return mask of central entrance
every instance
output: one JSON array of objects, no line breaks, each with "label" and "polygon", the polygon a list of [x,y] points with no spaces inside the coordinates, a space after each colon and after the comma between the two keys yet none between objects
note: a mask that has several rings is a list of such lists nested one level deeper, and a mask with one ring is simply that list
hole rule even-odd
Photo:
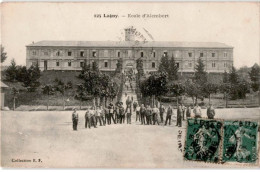
[{"label": "central entrance", "polygon": [[126,60],[124,64],[124,71],[127,72],[134,72],[136,67],[135,66],[135,61],[133,60]]}]

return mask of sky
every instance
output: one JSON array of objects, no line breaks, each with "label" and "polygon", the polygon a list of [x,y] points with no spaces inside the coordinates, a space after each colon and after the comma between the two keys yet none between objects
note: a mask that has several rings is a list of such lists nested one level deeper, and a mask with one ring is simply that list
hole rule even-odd
[{"label": "sky", "polygon": [[[8,54],[8,58],[3,65],[9,65],[12,58],[15,59],[16,63],[20,65],[25,65],[26,61],[26,45],[43,40],[67,40],[90,41],[102,41],[111,40],[116,41],[124,38],[123,32],[125,27],[133,26],[149,40],[151,38],[143,31],[143,27],[151,34],[155,41],[176,41],[199,42],[220,42],[234,47],[234,66],[238,68],[244,66],[251,66],[255,63],[259,64],[260,44],[260,27],[260,5],[256,2],[156,2],[125,2],[121,3],[115,2],[106,3],[102,2],[88,2],[68,3],[70,2],[56,3],[25,2],[21,3],[1,3],[1,42]],[[170,16],[167,18],[127,18],[128,14],[165,14]],[[118,18],[104,18],[104,14],[120,15]],[[94,14],[101,14],[102,18],[95,18]]]}]

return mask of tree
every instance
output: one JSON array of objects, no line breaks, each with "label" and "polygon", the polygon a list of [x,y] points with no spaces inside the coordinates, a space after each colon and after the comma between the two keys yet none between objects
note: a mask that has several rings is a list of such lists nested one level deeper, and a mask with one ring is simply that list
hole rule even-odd
[{"label": "tree", "polygon": [[99,72],[99,68],[97,62],[95,60],[92,64],[92,70],[98,72]]},{"label": "tree", "polygon": [[15,82],[15,81],[17,78],[17,68],[16,63],[14,59],[11,60],[11,65],[9,66],[8,67],[5,71],[5,80],[9,81],[10,82]]},{"label": "tree", "polygon": [[239,80],[238,75],[236,69],[233,65],[231,71],[229,74],[229,82],[234,85],[237,85],[238,83],[238,78]]},{"label": "tree", "polygon": [[66,92],[68,89],[72,89],[73,88],[72,83],[71,81],[70,81],[66,83],[65,83],[62,81],[56,78],[54,81],[55,85],[54,84],[55,91],[60,92],[62,96],[63,104],[63,111],[65,108],[65,98]]},{"label": "tree", "polygon": [[205,94],[209,99],[209,105],[211,102],[211,94],[216,93],[217,93],[219,86],[217,84],[208,82],[203,85],[203,89],[202,89]]},{"label": "tree", "polygon": [[87,94],[86,89],[83,84],[78,84],[77,87],[76,93],[77,91],[77,93],[75,97],[76,99],[80,100],[80,108],[81,110],[83,100],[87,100]]},{"label": "tree", "polygon": [[185,90],[186,94],[192,98],[193,102],[193,107],[194,105],[194,100],[196,104],[197,102],[198,97],[201,92],[201,85],[197,83],[190,80],[187,80],[184,85],[185,85]]},{"label": "tree", "polygon": [[143,60],[140,58],[139,57],[136,61],[136,67],[138,74],[138,76],[139,78],[143,76],[144,74],[143,64]]},{"label": "tree", "polygon": [[207,74],[205,70],[205,66],[201,58],[199,58],[197,64],[195,68],[195,81],[200,84],[204,84],[207,80]]},{"label": "tree", "polygon": [[168,92],[167,83],[167,74],[164,72],[156,72],[151,75],[150,75],[148,79],[144,80],[141,85],[141,91],[142,95],[146,97],[148,96],[152,97],[152,105],[154,105],[155,101],[155,97],[161,96],[162,95]]},{"label": "tree", "polygon": [[21,82],[22,82],[24,87],[26,87],[29,92],[33,92],[37,89],[36,88],[40,86],[39,77],[40,79],[41,73],[41,72],[39,68],[38,63],[35,65],[33,65],[28,69],[24,66],[20,68],[17,69],[17,76],[19,76],[20,77],[16,79]]},{"label": "tree", "polygon": [[218,87],[220,88],[220,92],[224,93],[225,101],[226,102],[225,105],[226,109],[228,106],[228,97],[230,94],[231,90],[231,86],[229,82],[225,82],[227,83],[223,83]]},{"label": "tree", "polygon": [[123,66],[123,59],[121,58],[119,58],[116,65],[116,69],[115,72],[116,74],[120,74],[122,72]]},{"label": "tree", "polygon": [[13,109],[14,111],[16,106],[15,105],[17,97],[18,99],[19,90],[14,87],[11,89],[11,93],[13,96]]},{"label": "tree", "polygon": [[260,66],[257,64],[255,64],[251,69],[251,71],[249,73],[250,78],[252,83],[251,84],[252,89],[254,92],[259,91],[260,81]]},{"label": "tree", "polygon": [[169,71],[169,61],[168,56],[162,56],[158,71],[160,72],[164,72],[168,73]]},{"label": "tree", "polygon": [[52,96],[55,92],[55,89],[53,85],[44,85],[42,88],[43,94],[47,95],[47,110],[49,110],[49,98],[51,94]]},{"label": "tree", "polygon": [[228,74],[226,71],[223,73],[223,83],[228,83],[229,79]]},{"label": "tree", "polygon": [[4,48],[1,44],[1,63],[3,63],[6,59],[7,58],[7,54],[4,50]]},{"label": "tree", "polygon": [[168,74],[169,80],[178,80],[178,67],[173,56],[172,57],[170,61],[169,60]]},{"label": "tree", "polygon": [[169,92],[173,93],[174,95],[175,97],[176,95],[177,100],[176,98],[177,102],[177,107],[179,104],[179,96],[183,95],[185,92],[185,87],[182,83],[178,83],[177,82],[170,84],[170,86],[168,88]]},{"label": "tree", "polygon": [[230,93],[229,93],[231,97],[231,99],[238,99],[238,90],[239,78],[235,67],[233,65],[232,68],[229,74],[230,91]]}]

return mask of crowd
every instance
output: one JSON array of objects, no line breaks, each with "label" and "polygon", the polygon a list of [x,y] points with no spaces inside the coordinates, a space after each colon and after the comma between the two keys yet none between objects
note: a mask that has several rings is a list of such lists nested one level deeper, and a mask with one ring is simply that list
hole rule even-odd
[{"label": "crowd", "polygon": [[[140,122],[143,125],[155,125],[161,123],[166,126],[167,124],[171,125],[172,116],[174,115],[174,109],[169,105],[166,109],[162,103],[159,107],[155,105],[153,106],[143,104],[139,105],[136,101],[133,100],[133,96],[127,96],[127,92],[125,93],[126,101],[125,103],[126,107],[125,109],[122,102],[117,102],[114,106],[111,102],[108,107],[103,107],[102,105],[98,106],[94,106],[91,108],[86,110],[85,117],[85,128],[90,128],[92,127],[97,128],[97,125],[102,126],[110,125],[111,123],[118,124],[125,124],[123,123],[131,124],[131,118],[134,112],[136,116],[136,122]],[[177,105],[177,117],[176,126],[182,127],[182,121],[185,120],[185,116],[187,118],[191,117],[192,109],[190,106],[186,107],[182,104]],[[134,91],[134,86],[133,81],[135,81],[134,71],[124,71],[124,79],[125,87],[127,91],[129,90]],[[78,120],[78,114],[75,108],[72,116],[73,126],[73,130],[77,130]],[[201,118],[201,107],[197,104],[193,109],[194,117],[197,118]],[[213,119],[215,115],[215,110],[211,104],[207,110],[207,115],[209,119]],[[164,116],[166,113],[166,118],[164,121]]]},{"label": "crowd", "polygon": [[[172,116],[174,115],[174,109],[169,105],[166,109],[162,103],[158,108],[156,105],[151,107],[150,105],[143,106],[144,104],[139,105],[137,102],[133,102],[128,95],[126,102],[126,108],[124,108],[122,102],[119,102],[114,106],[111,102],[108,107],[97,106],[97,107],[93,106],[92,108],[86,110],[85,117],[85,128],[90,128],[92,127],[97,128],[97,125],[102,126],[113,124],[111,123],[118,124],[125,124],[123,123],[131,124],[131,118],[134,111],[136,116],[135,120],[143,125],[159,125],[159,122],[165,125],[171,125]],[[181,103],[177,108],[177,117],[176,126],[182,127],[182,121],[185,120],[185,116],[187,118],[191,117],[192,109],[190,106],[186,107]],[[75,108],[72,114],[73,130],[77,130],[78,120],[78,114]],[[214,107],[211,104],[207,109],[207,115],[209,119],[214,119],[215,111]],[[197,118],[201,118],[201,107],[197,104],[193,109],[194,117]],[[166,118],[164,121],[164,116],[166,113]]]}]

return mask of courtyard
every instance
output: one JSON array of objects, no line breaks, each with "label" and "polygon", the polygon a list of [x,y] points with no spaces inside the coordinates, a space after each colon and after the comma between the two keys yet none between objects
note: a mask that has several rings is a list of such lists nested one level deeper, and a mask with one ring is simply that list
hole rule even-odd
[{"label": "courtyard", "polygon": [[[72,131],[71,111],[32,111],[28,112],[10,111],[3,111],[1,115],[1,122],[2,136],[1,138],[2,166],[7,167],[53,167],[57,168],[61,167],[98,168],[182,168],[215,167],[222,168],[231,166],[227,164],[212,164],[197,162],[183,161],[183,151],[186,129],[186,120],[181,128],[175,126],[176,121],[176,111],[171,126],[157,125],[141,125],[140,122],[135,122],[135,115],[132,117],[132,125],[122,124],[115,124],[104,126],[98,126],[98,128],[85,129],[84,124],[84,111],[79,111],[79,120],[78,131]],[[236,109],[216,109],[216,118],[240,120],[250,119],[260,121],[260,108],[238,108]],[[38,162],[12,162],[12,159],[31,160],[36,159]],[[181,141],[178,141],[177,135],[181,132]],[[182,143],[182,152],[179,148],[179,143]],[[205,115],[205,109],[201,114]]]}]

